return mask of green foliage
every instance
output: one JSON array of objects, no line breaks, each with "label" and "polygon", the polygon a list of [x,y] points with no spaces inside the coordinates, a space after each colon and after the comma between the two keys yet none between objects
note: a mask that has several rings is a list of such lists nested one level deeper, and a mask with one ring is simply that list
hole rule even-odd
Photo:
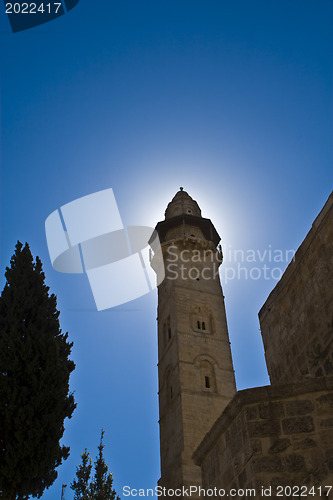
[{"label": "green foliage", "polygon": [[74,500],[90,500],[90,493],[89,482],[92,466],[92,462],[89,454],[86,448],[81,455],[82,463],[77,467],[76,476],[77,479],[73,481],[71,487],[74,491]]},{"label": "green foliage", "polygon": [[57,476],[56,469],[69,454],[69,448],[58,444],[64,433],[64,418],[71,418],[75,405],[73,394],[69,394],[69,378],[76,365],[69,358],[72,344],[67,341],[69,334],[63,334],[60,328],[55,294],[49,295],[49,288],[44,284],[45,278],[39,257],[34,263],[28,244],[24,246],[18,241],[15,252],[5,273],[6,283],[0,299],[0,492],[0,498],[8,500],[25,500],[31,495],[39,498],[45,489],[53,483]]},{"label": "green foliage", "polygon": [[104,460],[103,453],[104,445],[103,443],[104,431],[102,428],[100,442],[98,449],[98,454],[94,466],[94,471],[95,471],[93,479],[90,482],[90,477],[92,466],[90,456],[86,449],[81,455],[82,463],[77,467],[76,478],[71,485],[71,487],[74,491],[74,500],[120,500],[115,491],[112,487],[113,483],[113,475],[108,472],[108,467]]}]

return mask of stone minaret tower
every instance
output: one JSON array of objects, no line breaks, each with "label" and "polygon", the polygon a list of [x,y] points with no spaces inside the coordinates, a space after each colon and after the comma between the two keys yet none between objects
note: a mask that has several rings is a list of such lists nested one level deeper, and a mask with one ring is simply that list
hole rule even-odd
[{"label": "stone minaret tower", "polygon": [[[231,356],[224,301],[218,270],[222,260],[222,251],[219,245],[220,238],[211,221],[202,217],[198,204],[181,187],[166,209],[165,220],[157,224],[156,229],[160,240],[166,276],[158,288],[158,352],[161,476],[159,484],[168,488],[176,488],[201,485],[201,471],[192,460],[192,454],[212,425],[236,392],[233,366]],[[161,264],[161,253],[156,253],[152,259],[151,264],[158,274]]]}]

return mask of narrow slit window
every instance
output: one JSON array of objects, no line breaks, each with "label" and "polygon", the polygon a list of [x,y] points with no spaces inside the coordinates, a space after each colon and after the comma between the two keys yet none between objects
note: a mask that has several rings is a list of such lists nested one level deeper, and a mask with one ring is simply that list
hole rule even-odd
[{"label": "narrow slit window", "polygon": [[171,329],[169,326],[168,331],[168,338],[170,341],[171,337]]},{"label": "narrow slit window", "polygon": [[197,321],[197,328],[200,329],[201,329],[201,326],[200,321]]},{"label": "narrow slit window", "polygon": [[205,376],[205,386],[206,388],[210,388],[210,381],[209,376]]},{"label": "narrow slit window", "polygon": [[205,322],[202,322],[202,330],[206,330]]},{"label": "narrow slit window", "polygon": [[171,385],[170,390],[170,397],[172,400],[173,396],[173,390]]}]

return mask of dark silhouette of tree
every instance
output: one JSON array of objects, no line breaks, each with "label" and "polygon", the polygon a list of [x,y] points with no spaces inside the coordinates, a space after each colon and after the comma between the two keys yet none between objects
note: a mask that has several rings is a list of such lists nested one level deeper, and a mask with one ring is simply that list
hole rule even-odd
[{"label": "dark silhouette of tree", "polygon": [[69,333],[63,334],[60,328],[55,294],[49,295],[49,288],[44,284],[45,278],[39,257],[34,263],[28,243],[24,246],[18,241],[15,252],[5,273],[6,283],[0,299],[0,498],[8,500],[25,500],[31,495],[40,498],[44,490],[54,482],[57,476],[56,468],[69,456],[69,447],[59,445],[64,432],[64,418],[70,418],[76,406],[73,395],[69,393],[69,378],[76,365],[69,358],[72,344],[67,341]]},{"label": "dark silhouette of tree", "polygon": [[108,467],[104,460],[103,451],[104,447],[103,440],[105,431],[102,428],[100,442],[98,449],[98,454],[94,466],[94,471],[95,471],[93,479],[90,482],[90,478],[92,466],[90,456],[86,449],[81,455],[82,463],[77,467],[76,478],[71,485],[71,487],[74,491],[74,500],[120,500],[116,492],[113,488],[113,475],[108,472]]}]

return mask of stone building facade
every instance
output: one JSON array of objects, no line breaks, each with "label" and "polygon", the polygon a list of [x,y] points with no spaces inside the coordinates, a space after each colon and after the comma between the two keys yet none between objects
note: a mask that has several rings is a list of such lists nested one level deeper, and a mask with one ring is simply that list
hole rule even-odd
[{"label": "stone building facade", "polygon": [[228,491],[232,489],[254,493],[253,498],[264,498],[262,487],[268,496],[287,498],[293,492],[295,497],[318,498],[333,498],[333,358],[332,353],[333,331],[333,193],[329,198],[281,279],[269,296],[259,313],[260,323],[271,386],[255,388],[239,392],[220,416],[194,453],[194,461],[201,467],[203,488],[219,487]]},{"label": "stone building facade", "polygon": [[[333,491],[325,486],[333,486],[333,377],[320,377],[293,384],[275,385],[239,391],[226,409],[220,416],[197,449],[194,455],[194,461],[202,467],[202,486],[206,489],[218,489],[214,498],[221,498],[234,491],[240,493],[233,498],[251,497],[258,499],[263,498],[262,489],[269,493],[268,497],[291,497],[290,492],[299,493],[298,497],[315,498],[322,498],[330,491],[329,498],[333,498]],[[220,494],[223,489],[225,495]]]},{"label": "stone building facade", "polygon": [[[276,497],[333,498],[333,209],[333,198],[332,194],[279,282],[269,296],[259,314],[266,359],[271,385],[236,392],[228,336],[222,290],[218,279],[213,280],[195,279],[185,280],[177,274],[177,279],[170,280],[170,268],[159,288],[158,323],[161,472],[160,485],[173,489],[190,485],[202,486],[213,498]],[[198,250],[198,268],[200,272],[206,264],[203,260],[204,250],[216,250],[219,238],[213,225],[208,219],[203,219],[198,205],[181,189],[167,208],[165,220],[156,226],[162,245],[164,262],[167,268],[170,245],[176,245],[177,266],[172,269],[179,271],[181,250],[188,256],[191,251]],[[223,257],[219,249],[215,256],[220,264]],[[218,264],[210,263],[210,268]]]},{"label": "stone building facade", "polygon": [[333,194],[332,193],[325,205],[313,224],[311,229],[296,253],[281,279],[269,296],[259,313],[259,317],[268,371],[272,384],[278,384],[292,382],[309,377],[316,377],[326,375],[333,375],[333,221]]}]

